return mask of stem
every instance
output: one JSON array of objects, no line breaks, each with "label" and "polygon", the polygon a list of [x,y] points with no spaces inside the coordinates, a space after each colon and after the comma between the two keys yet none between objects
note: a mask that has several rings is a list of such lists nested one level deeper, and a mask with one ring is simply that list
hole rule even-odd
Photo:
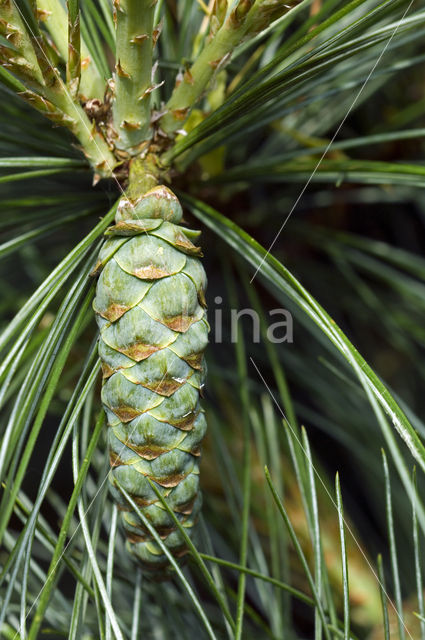
[{"label": "stem", "polygon": [[[37,4],[40,18],[45,25],[59,51],[61,56],[64,60],[68,60],[68,18],[65,10],[59,0],[37,0]],[[100,74],[93,59],[91,57],[88,48],[81,38],[81,79],[79,87],[80,96],[83,101],[96,98],[102,101],[105,89],[105,83]]]},{"label": "stem", "polygon": [[67,71],[67,83],[71,94],[74,99],[78,97],[78,92],[81,76],[81,45],[80,22],[80,13],[79,0],[67,0],[68,14],[68,48]]},{"label": "stem", "polygon": [[58,70],[52,66],[51,71],[53,80],[49,87],[39,87],[39,93],[27,89],[17,94],[56,124],[68,128],[77,138],[81,144],[82,150],[95,172],[94,180],[95,184],[100,178],[110,177],[116,164],[116,160],[103,136],[90,121],[85,111],[79,103],[75,103],[70,93],[61,79]]},{"label": "stem", "polygon": [[21,79],[33,85],[36,84],[44,85],[44,80],[30,36],[22,19],[19,10],[12,0],[0,0],[0,34],[10,42],[11,48],[4,44],[0,44],[0,64],[9,70]]},{"label": "stem", "polygon": [[178,129],[182,127],[192,108],[201,96],[216,71],[228,61],[234,49],[243,40],[250,35],[254,35],[265,28],[273,21],[288,10],[288,6],[276,0],[239,0],[236,6],[204,48],[192,66],[184,74],[182,80],[178,79],[171,97],[166,106],[167,112],[160,120],[161,128],[169,134],[173,134]]},{"label": "stem", "polygon": [[94,128],[81,105],[74,103],[70,94],[66,93],[61,96],[61,100],[59,104],[64,112],[70,116],[73,122],[69,124],[69,128],[78,139],[82,147],[82,151],[91,164],[95,171],[94,181],[96,182],[101,178],[110,177],[116,164],[116,160],[109,148],[102,134]]},{"label": "stem", "polygon": [[116,144],[118,148],[126,150],[133,155],[137,155],[139,145],[145,141],[149,134],[150,122],[150,94],[152,90],[152,67],[154,8],[157,0],[114,0],[117,30],[116,37],[115,97],[113,105],[114,126],[118,136]]},{"label": "stem", "polygon": [[146,157],[131,159],[129,170],[129,184],[126,193],[127,197],[131,200],[135,200],[160,183],[161,179],[160,170],[156,156],[152,154],[147,154]]},{"label": "stem", "polygon": [[[81,143],[85,155],[95,170],[95,180],[111,175],[116,162],[104,138],[93,126],[80,104],[76,104],[63,82],[58,71],[48,57],[38,36],[31,31],[27,30],[16,6],[11,0],[0,0],[0,34],[7,36],[17,53],[6,45],[0,47],[0,60],[4,67],[23,80],[26,86],[22,86],[19,82],[15,82],[13,88],[19,95],[56,124],[68,127]],[[2,79],[7,77],[7,72],[2,71]]]}]

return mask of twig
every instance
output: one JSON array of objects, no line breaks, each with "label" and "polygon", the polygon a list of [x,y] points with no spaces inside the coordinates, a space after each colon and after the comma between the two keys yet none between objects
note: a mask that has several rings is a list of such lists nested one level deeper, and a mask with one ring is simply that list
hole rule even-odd
[{"label": "twig", "polygon": [[0,64],[6,69],[14,74],[21,80],[34,86],[40,85],[44,85],[44,79],[30,35],[27,30],[16,5],[12,0],[0,0],[0,34],[7,40],[10,45],[0,44]]},{"label": "twig", "polygon": [[67,84],[72,97],[76,99],[78,95],[78,91],[81,77],[81,45],[80,22],[80,13],[79,0],[67,0],[68,14],[68,47],[67,70]]},{"label": "twig", "polygon": [[[38,12],[39,19],[44,23],[52,38],[62,58],[66,61],[68,60],[68,20],[66,12],[59,0],[37,0]],[[79,87],[80,96],[83,101],[96,98],[102,101],[105,91],[105,83],[100,74],[95,64],[83,39],[81,39],[81,79]]]},{"label": "twig", "polygon": [[182,77],[178,77],[174,90],[166,106],[167,111],[160,121],[162,129],[169,134],[173,134],[177,130],[182,127],[192,108],[200,98],[214,74],[228,62],[233,51],[244,39],[255,35],[288,10],[293,5],[292,1],[287,4],[274,0],[240,0],[226,18],[225,3],[217,2],[215,6],[215,15],[211,21],[210,38],[203,50],[190,68],[185,71]]},{"label": "twig", "polygon": [[117,135],[116,147],[126,150],[133,155],[137,154],[140,144],[144,142],[148,135],[150,124],[150,94],[155,87],[152,84],[152,54],[156,35],[153,25],[156,0],[114,0],[114,4],[116,27],[116,44],[115,95],[113,105],[114,124]]}]

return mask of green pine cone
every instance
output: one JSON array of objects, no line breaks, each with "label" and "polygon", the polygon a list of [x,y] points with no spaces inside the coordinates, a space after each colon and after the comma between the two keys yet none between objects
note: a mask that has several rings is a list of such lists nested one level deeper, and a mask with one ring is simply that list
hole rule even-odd
[{"label": "green pine cone", "polygon": [[200,233],[181,228],[182,209],[177,197],[166,187],[160,185],[133,202],[123,197],[118,207],[115,225],[106,232],[108,238],[101,250],[95,272],[99,276],[94,307],[100,332],[99,349],[103,372],[102,401],[108,418],[112,494],[122,513],[122,520],[128,539],[128,548],[148,570],[161,573],[169,564],[166,556],[152,538],[135,512],[129,506],[115,482],[119,483],[132,497],[174,556],[182,556],[186,550],[183,537],[153,490],[148,479],[153,481],[188,533],[192,532],[201,504],[199,484],[200,445],[206,430],[206,421],[199,401],[205,378],[204,350],[207,344],[209,327],[206,319],[205,300],[206,275],[200,260],[201,250],[190,241]]}]

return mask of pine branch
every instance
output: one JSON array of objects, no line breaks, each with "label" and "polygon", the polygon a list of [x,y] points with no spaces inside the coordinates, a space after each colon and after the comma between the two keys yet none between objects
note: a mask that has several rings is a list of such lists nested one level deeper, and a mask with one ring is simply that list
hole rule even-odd
[{"label": "pine branch", "polygon": [[8,41],[10,47],[0,43],[0,64],[6,69],[16,75],[19,79],[32,85],[44,85],[44,80],[43,75],[34,49],[32,40],[25,26],[19,11],[13,0],[0,0],[0,34]]},{"label": "pine branch", "polygon": [[[0,44],[0,63],[4,70],[0,77],[1,81],[56,124],[67,127],[78,139],[87,158],[95,171],[95,180],[112,175],[115,159],[103,137],[91,123],[87,115],[79,103],[74,103],[74,96],[68,91],[50,57],[40,33],[32,29],[31,25],[26,25],[17,5],[11,0],[0,0],[0,33],[10,42],[10,46]],[[72,54],[69,72],[75,82],[78,77],[78,62]],[[71,15],[75,26],[75,12],[78,16],[78,3],[74,0]],[[6,71],[13,73],[19,80],[13,82]],[[77,40],[75,29],[71,27],[73,42]]]},{"label": "pine branch", "polygon": [[55,95],[55,103],[69,119],[67,126],[78,139],[81,145],[84,154],[95,171],[94,182],[97,182],[100,178],[111,176],[116,163],[115,157],[110,150],[103,136],[90,121],[83,108],[79,104],[75,104],[70,93],[64,90],[65,88],[62,82],[62,90]]},{"label": "pine branch", "polygon": [[[66,61],[68,60],[68,18],[65,10],[59,0],[37,0],[38,12],[39,19],[42,20],[50,34],[62,58]],[[79,93],[82,100],[96,99],[103,100],[105,89],[105,83],[100,74],[90,54],[87,46],[80,36],[81,46],[81,80],[79,86]],[[71,41],[72,46],[76,47],[76,33],[74,29]],[[76,5],[75,0],[71,4]]]},{"label": "pine branch", "polygon": [[115,159],[104,138],[91,123],[84,110],[79,104],[75,104],[70,94],[61,82],[57,91],[45,90],[43,95],[24,86],[17,81],[12,83],[13,76],[7,77],[5,71],[1,69],[0,81],[13,90],[30,105],[57,125],[63,126],[69,129],[79,141],[83,153],[95,172],[94,181],[111,176],[116,163]]},{"label": "pine branch", "polygon": [[222,1],[215,3],[215,12],[211,19],[210,30],[210,39],[192,66],[185,71],[182,78],[178,77],[173,93],[166,106],[167,112],[160,120],[161,128],[170,135],[182,127],[192,108],[200,98],[215,73],[228,62],[233,51],[244,39],[254,36],[292,7],[294,1],[284,4],[277,0],[239,0],[237,4],[226,18],[226,3]]},{"label": "pine branch", "polygon": [[155,42],[154,17],[154,8],[157,0],[114,0],[116,28],[116,43],[115,96],[113,104],[114,125],[117,135],[116,147],[124,149],[134,155],[139,151],[139,147],[147,138],[150,125],[150,94],[155,87],[152,84],[152,53]]},{"label": "pine branch", "polygon": [[64,126],[70,130],[78,139],[81,145],[82,151],[95,171],[95,181],[103,177],[110,177],[116,164],[115,159],[102,135],[92,125],[87,115],[81,105],[75,103],[55,70],[53,75],[54,83],[49,87],[38,85],[33,89],[23,84],[4,68],[0,67],[0,82],[15,92],[30,105],[57,125]]},{"label": "pine branch", "polygon": [[80,22],[80,15],[79,0],[67,0],[68,14],[68,48],[67,71],[67,83],[71,94],[74,99],[78,96],[78,90],[81,78],[81,45]]}]

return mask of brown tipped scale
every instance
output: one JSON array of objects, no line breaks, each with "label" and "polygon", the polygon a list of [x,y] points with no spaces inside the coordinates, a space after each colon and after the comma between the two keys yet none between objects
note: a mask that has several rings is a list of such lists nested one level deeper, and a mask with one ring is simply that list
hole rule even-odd
[{"label": "brown tipped scale", "polygon": [[205,300],[206,275],[199,259],[201,253],[180,225],[182,210],[177,198],[167,187],[159,186],[134,200],[123,197],[117,211],[116,224],[107,231],[107,239],[100,253],[95,272],[99,277],[94,307],[100,330],[99,350],[103,373],[102,399],[108,418],[112,492],[121,511],[129,550],[150,572],[167,574],[168,559],[123,497],[116,482],[129,493],[175,558],[185,554],[184,538],[150,485],[152,481],[190,536],[193,530],[201,504],[199,489],[200,445],[206,429],[206,421],[199,402],[205,374],[204,353],[209,327],[206,319]]}]

